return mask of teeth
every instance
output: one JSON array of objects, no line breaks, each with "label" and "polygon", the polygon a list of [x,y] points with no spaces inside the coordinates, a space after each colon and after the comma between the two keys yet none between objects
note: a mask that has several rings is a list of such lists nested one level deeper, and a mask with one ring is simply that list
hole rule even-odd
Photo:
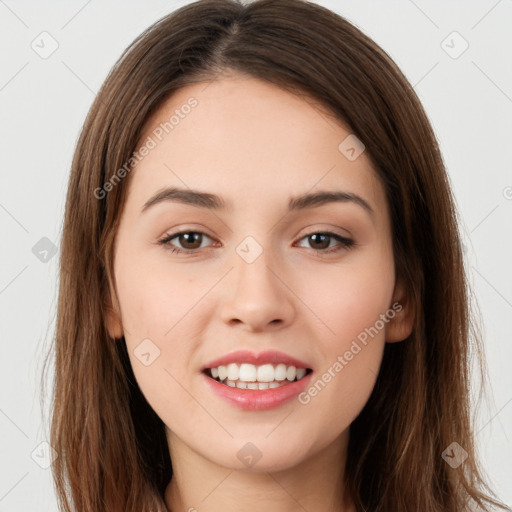
[{"label": "teeth", "polygon": [[239,370],[237,365],[233,363],[227,366],[227,376],[228,380],[234,381],[238,379],[239,377]]},{"label": "teeth", "polygon": [[238,381],[240,380],[235,381],[227,379],[222,383],[232,387],[236,387],[240,389],[247,389],[260,390],[273,389],[285,385],[285,383],[281,382],[273,381],[268,383],[262,382],[249,382],[249,383],[242,381]]},{"label": "teeth", "polygon": [[236,387],[240,389],[272,389],[280,386],[286,383],[285,381],[289,382],[302,379],[306,374],[307,370],[304,368],[297,368],[293,365],[289,366],[281,363],[274,367],[272,364],[267,364],[256,366],[252,364],[244,363],[239,365],[236,363],[231,363],[227,365],[222,365],[216,368],[211,368],[210,371],[213,378],[231,387]]},{"label": "teeth", "polygon": [[280,381],[282,381],[286,379],[287,370],[287,366],[284,364],[279,364],[276,366],[275,373],[275,380]]},{"label": "teeth", "polygon": [[227,368],[224,366],[219,366],[218,369],[218,376],[219,380],[223,381],[224,380],[227,378]]},{"label": "teeth", "polygon": [[275,372],[274,367],[270,364],[264,364],[266,365],[259,366],[257,369],[257,378],[258,382],[263,383],[267,383],[271,382],[275,380]]},{"label": "teeth", "polygon": [[299,368],[296,370],[296,374],[297,380],[299,380],[304,377],[306,373],[306,369],[304,368]]},{"label": "teeth", "polygon": [[237,368],[238,372],[237,378],[242,381],[246,382],[257,381],[257,371],[255,366],[251,364],[241,364],[239,368],[236,363],[232,365]]}]

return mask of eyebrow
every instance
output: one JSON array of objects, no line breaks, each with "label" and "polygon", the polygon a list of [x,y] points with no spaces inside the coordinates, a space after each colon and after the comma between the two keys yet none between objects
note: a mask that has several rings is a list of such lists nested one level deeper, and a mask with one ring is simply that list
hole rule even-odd
[{"label": "eyebrow", "polygon": [[[188,189],[183,189],[176,187],[167,187],[160,190],[143,204],[141,213],[143,213],[153,206],[165,202],[177,202],[198,207],[219,211],[225,211],[231,208],[231,203],[227,203],[224,199],[217,195],[196,190]],[[298,211],[310,208],[319,207],[326,204],[336,202],[345,203],[350,202],[359,205],[374,219],[375,212],[367,201],[358,195],[350,192],[342,191],[319,191],[321,192],[308,193],[295,197],[290,198],[288,205],[288,211]]]}]

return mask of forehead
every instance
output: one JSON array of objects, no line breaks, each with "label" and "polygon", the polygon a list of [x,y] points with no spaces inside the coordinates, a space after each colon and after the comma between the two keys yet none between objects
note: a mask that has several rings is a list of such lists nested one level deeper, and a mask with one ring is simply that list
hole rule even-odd
[{"label": "forehead", "polygon": [[384,192],[369,156],[364,151],[355,159],[349,159],[344,151],[347,141],[353,141],[350,128],[330,114],[314,100],[297,96],[274,85],[251,77],[236,76],[189,85],[173,93],[148,119],[138,145],[152,147],[139,161],[132,172],[129,196],[139,207],[159,188],[171,185],[214,192],[239,206],[251,207],[264,199],[266,203],[276,202],[287,203],[289,197],[318,189],[348,190],[367,197],[378,208],[385,201]]}]

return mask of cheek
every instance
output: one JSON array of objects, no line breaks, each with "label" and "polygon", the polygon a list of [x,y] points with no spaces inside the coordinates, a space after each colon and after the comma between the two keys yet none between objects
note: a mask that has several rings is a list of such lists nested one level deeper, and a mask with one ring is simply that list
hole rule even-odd
[{"label": "cheek", "polygon": [[356,264],[339,266],[334,273],[332,267],[323,274],[316,273],[313,288],[310,277],[304,277],[301,285],[307,306],[321,319],[321,326],[316,335],[317,348],[322,355],[322,363],[309,387],[299,399],[312,418],[330,418],[329,428],[333,436],[338,429],[348,427],[365,405],[372,391],[379,371],[385,344],[385,329],[393,315],[388,312],[394,286],[393,259],[380,257],[374,259],[360,260]]},{"label": "cheek", "polygon": [[119,264],[119,273],[116,277],[118,284],[120,305],[124,324],[128,331],[145,336],[151,333],[161,339],[166,339],[180,320],[184,318],[198,300],[205,292],[210,284],[207,280],[194,280],[189,271],[185,272],[183,266],[179,264],[169,265],[164,259],[138,258],[134,255],[125,258],[123,264]]},{"label": "cheek", "polygon": [[347,429],[360,413],[368,401],[374,387],[383,353],[383,343],[374,339],[367,347],[353,348],[354,352],[350,361],[344,356],[344,352],[340,352],[341,360],[333,359],[312,380],[310,386],[298,397],[302,410],[298,413],[304,418],[308,419],[303,423],[307,430],[306,435],[315,440],[316,447],[321,447],[334,439]]},{"label": "cheek", "polygon": [[[133,255],[121,261],[116,276],[126,344],[132,368],[137,382],[147,401],[161,418],[165,418],[169,411],[181,410],[192,401],[186,390],[190,360],[197,349],[197,345],[200,338],[200,329],[205,326],[197,321],[198,313],[204,314],[204,308],[208,301],[199,301],[212,285],[211,279],[195,279],[183,271],[184,267],[176,263],[172,269],[160,260],[154,263],[150,258],[142,260]],[[196,412],[192,406],[187,413],[192,414]]]},{"label": "cheek", "polygon": [[314,274],[305,272],[297,279],[295,291],[307,306],[315,323],[320,322],[318,337],[326,342],[325,353],[332,354],[334,350],[341,350],[366,329],[371,328],[383,313],[389,308],[394,286],[393,260],[382,259],[373,261],[369,258],[352,264],[326,267],[322,269],[316,269]]},{"label": "cheek", "polygon": [[371,394],[376,381],[382,359],[385,343],[385,322],[381,320],[381,316],[386,314],[389,296],[389,292],[383,289],[377,290],[372,275],[364,278],[353,276],[345,279],[342,286],[328,294],[324,294],[318,306],[323,315],[322,319],[331,329],[317,338],[318,351],[322,353],[322,362],[309,386],[299,398],[299,402],[304,406],[304,414],[313,419],[310,426],[313,433],[316,429],[324,428],[326,438],[333,438],[341,431],[347,428],[363,409]]}]

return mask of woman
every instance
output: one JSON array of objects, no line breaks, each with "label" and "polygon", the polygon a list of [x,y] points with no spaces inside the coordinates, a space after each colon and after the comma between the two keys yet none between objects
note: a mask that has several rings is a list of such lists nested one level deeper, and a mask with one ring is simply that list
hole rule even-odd
[{"label": "woman", "polygon": [[59,454],[53,466],[59,500],[67,511],[211,510],[458,511],[499,506],[482,480],[475,457],[469,411],[467,362],[471,328],[465,273],[453,199],[437,141],[415,92],[388,55],[350,23],[325,8],[300,0],[260,0],[245,5],[233,0],[203,0],[183,7],[153,25],[131,45],[111,71],[92,106],[76,148],[70,177],[61,250],[61,275],[56,344],[56,381],[51,443]]}]

